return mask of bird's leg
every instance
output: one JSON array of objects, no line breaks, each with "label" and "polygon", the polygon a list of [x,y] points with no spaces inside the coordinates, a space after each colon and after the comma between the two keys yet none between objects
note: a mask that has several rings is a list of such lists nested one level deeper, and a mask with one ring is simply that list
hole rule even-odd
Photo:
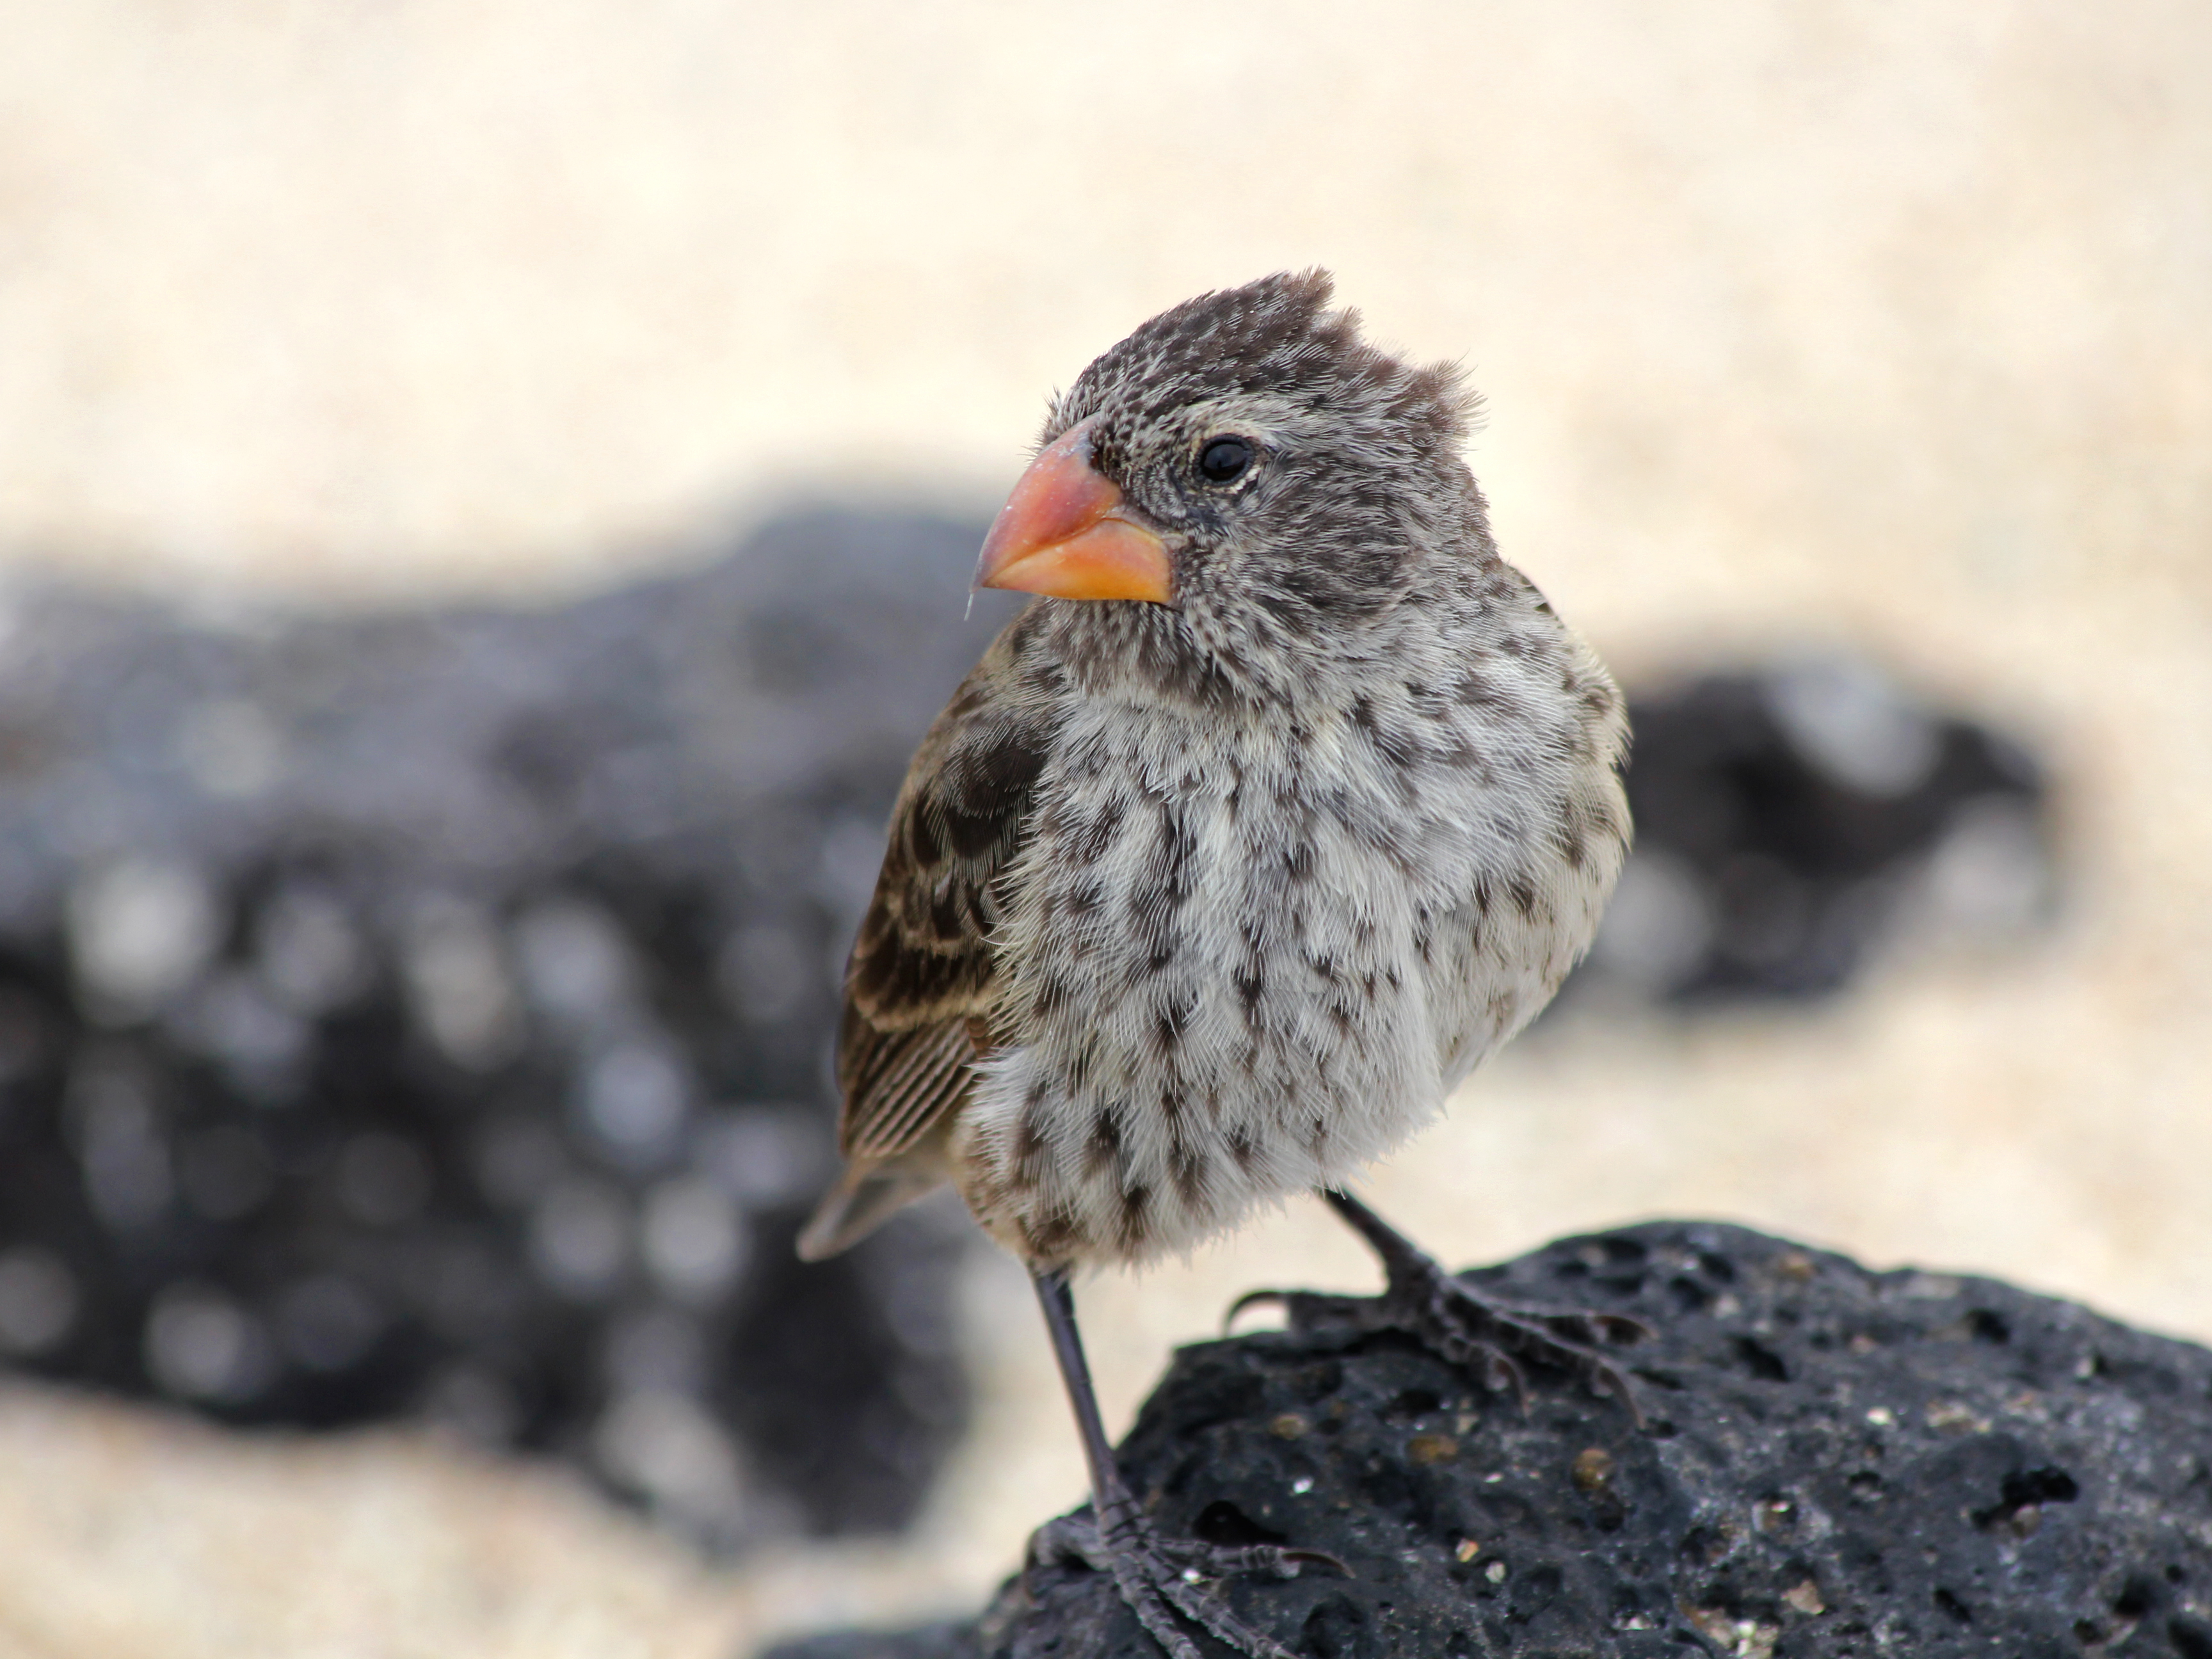
[{"label": "bird's leg", "polygon": [[1066,1516],[1041,1528],[1030,1541],[1031,1559],[1077,1560],[1111,1577],[1121,1596],[1172,1659],[1200,1659],[1197,1648],[1176,1615],[1250,1659],[1295,1659],[1281,1644],[1237,1620],[1216,1596],[1206,1581],[1240,1573],[1288,1579],[1308,1565],[1342,1566],[1325,1553],[1264,1544],[1230,1547],[1160,1536],[1121,1476],[1103,1429],[1074,1316],[1071,1288],[1065,1269],[1032,1274],[1083,1443],[1092,1486],[1091,1514]]},{"label": "bird's leg", "polygon": [[1602,1345],[1633,1342],[1653,1334],[1642,1321],[1616,1314],[1527,1309],[1496,1302],[1444,1271],[1437,1262],[1364,1205],[1341,1191],[1328,1189],[1321,1195],[1376,1251],[1386,1274],[1386,1290],[1379,1297],[1358,1297],[1293,1291],[1261,1291],[1248,1293],[1231,1307],[1230,1317],[1255,1303],[1272,1301],[1282,1306],[1293,1331],[1353,1334],[1393,1329],[1411,1335],[1440,1357],[1476,1375],[1492,1389],[1512,1389],[1526,1407],[1528,1397],[1524,1361],[1559,1367],[1580,1374],[1595,1391],[1620,1399],[1640,1425],[1642,1412],[1626,1374],[1602,1352]]}]

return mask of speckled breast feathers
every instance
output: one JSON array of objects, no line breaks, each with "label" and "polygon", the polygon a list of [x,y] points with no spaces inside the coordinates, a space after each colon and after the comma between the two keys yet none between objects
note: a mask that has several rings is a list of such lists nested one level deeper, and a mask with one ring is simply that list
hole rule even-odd
[{"label": "speckled breast feathers", "polygon": [[[1276,277],[1169,312],[1094,364],[1056,405],[1047,442],[1073,430],[1171,561],[1172,602],[1039,599],[1007,628],[937,721],[908,775],[876,896],[853,952],[840,1067],[851,1180],[955,1181],[987,1229],[1034,1264],[1138,1260],[1189,1247],[1286,1194],[1344,1181],[1434,1115],[1448,1090],[1540,1008],[1591,939],[1629,836],[1618,773],[1626,739],[1617,694],[1599,663],[1492,546],[1480,495],[1459,456],[1465,407],[1449,370],[1407,368],[1360,341],[1352,313],[1327,311],[1325,278]],[[1232,484],[1216,475],[1226,441],[1245,458]]]}]

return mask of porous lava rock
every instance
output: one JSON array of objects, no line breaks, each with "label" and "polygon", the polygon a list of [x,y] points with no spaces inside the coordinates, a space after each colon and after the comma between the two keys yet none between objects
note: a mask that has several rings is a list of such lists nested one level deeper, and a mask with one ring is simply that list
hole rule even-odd
[{"label": "porous lava rock", "polygon": [[[1645,1421],[1556,1373],[1534,1372],[1526,1411],[1402,1339],[1256,1334],[1183,1349],[1121,1448],[1122,1466],[1162,1526],[1221,1541],[1276,1540],[1335,1554],[1350,1572],[1223,1587],[1237,1613],[1312,1659],[1417,1655],[1644,1659],[1693,1653],[1817,1659],[2212,1656],[2212,1352],[1990,1280],[1914,1271],[1872,1273],[1839,1256],[1729,1225],[1660,1223],[1562,1242],[1471,1279],[1526,1305],[1632,1313],[1656,1328],[1629,1365]],[[890,1637],[842,1636],[779,1648],[775,1659],[1040,1659],[1046,1656],[1150,1656],[1157,1651],[1099,1575],[1077,1566],[1031,1564],[975,1623]]]}]

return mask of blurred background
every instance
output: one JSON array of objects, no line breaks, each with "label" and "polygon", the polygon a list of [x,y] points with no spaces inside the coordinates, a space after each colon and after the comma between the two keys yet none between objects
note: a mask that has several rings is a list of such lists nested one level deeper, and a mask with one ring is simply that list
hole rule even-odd
[{"label": "blurred background", "polygon": [[[1591,970],[1372,1183],[1372,1199],[1449,1261],[1493,1261],[1566,1233],[1662,1214],[1742,1220],[1889,1264],[1990,1272],[2172,1334],[2212,1334],[2212,19],[2184,4],[1547,6],[762,8],[680,0],[0,6],[0,1651],[33,1655],[735,1655],[784,1632],[972,1609],[1083,1476],[1026,1284],[942,1206],[819,1278],[786,1263],[787,1232],[827,1165],[831,981],[907,748],[991,628],[963,619],[966,566],[1056,386],[1143,318],[1200,289],[1322,263],[1384,342],[1465,363],[1490,412],[1472,453],[1502,541],[1636,694],[1644,845]],[[1117,1431],[1175,1344],[1210,1335],[1238,1290],[1373,1282],[1350,1235],[1304,1202],[1183,1263],[1082,1287],[1087,1336]]]}]

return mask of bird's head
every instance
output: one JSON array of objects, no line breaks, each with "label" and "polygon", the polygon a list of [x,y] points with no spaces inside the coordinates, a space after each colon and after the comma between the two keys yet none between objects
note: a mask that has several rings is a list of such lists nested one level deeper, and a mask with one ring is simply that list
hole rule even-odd
[{"label": "bird's head", "polygon": [[1336,636],[1395,605],[1438,562],[1481,559],[1490,548],[1481,499],[1459,453],[1472,406],[1451,365],[1412,368],[1360,339],[1356,312],[1328,308],[1332,280],[1318,270],[1279,275],[1191,300],[1151,319],[1090,365],[1052,408],[1041,450],[993,526],[978,566],[977,584],[1075,599],[1136,602],[1172,611],[1188,638],[1224,652]]}]

